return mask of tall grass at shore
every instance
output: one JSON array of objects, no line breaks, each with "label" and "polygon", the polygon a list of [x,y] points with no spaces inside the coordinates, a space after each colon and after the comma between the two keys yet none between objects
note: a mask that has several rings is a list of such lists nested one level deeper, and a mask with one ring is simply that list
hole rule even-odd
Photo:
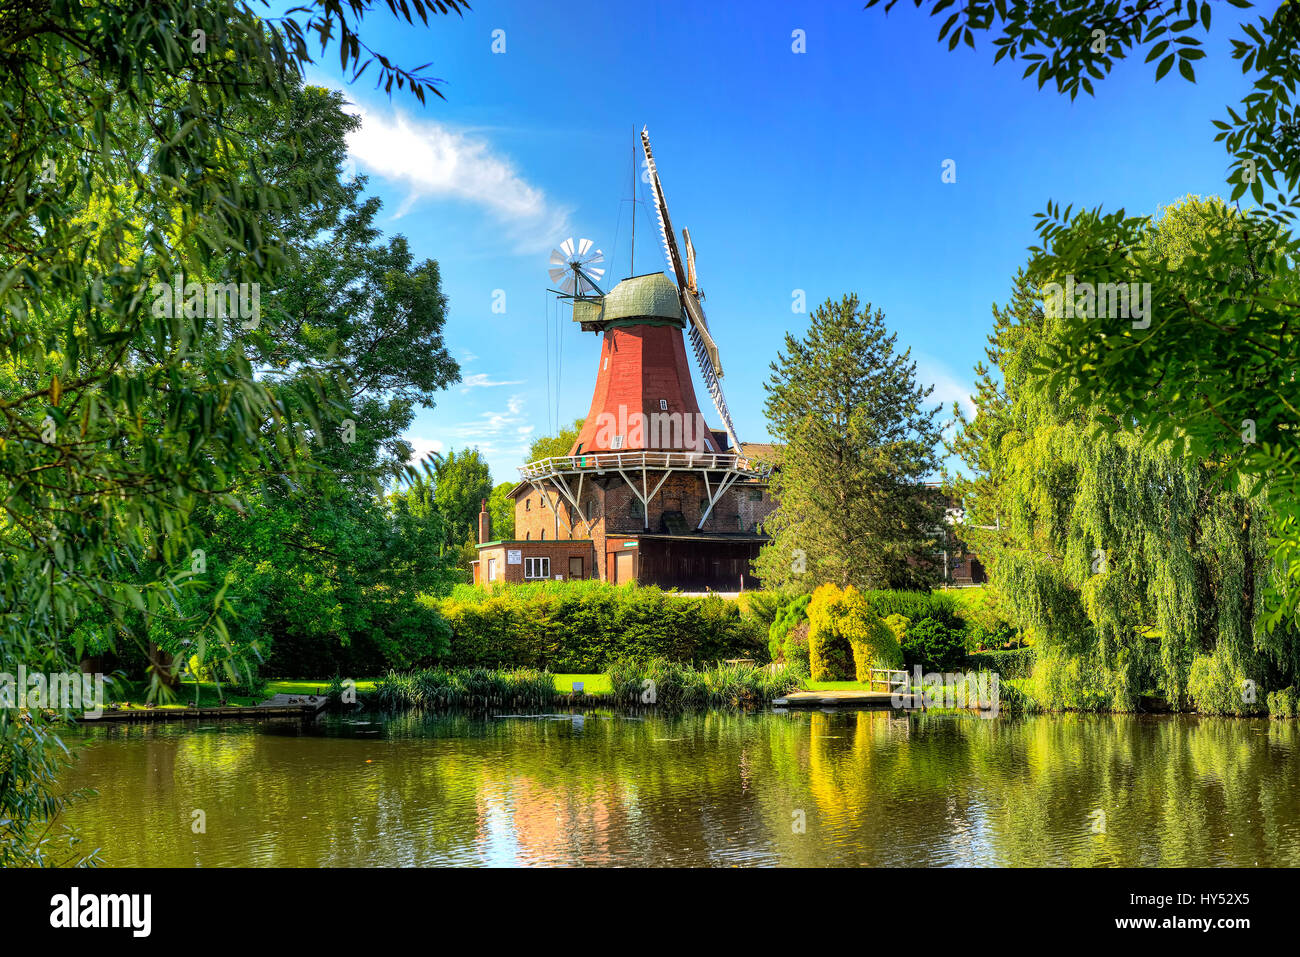
[{"label": "tall grass at shore", "polygon": [[551,673],[532,669],[497,670],[484,668],[462,668],[452,669],[431,668],[407,673],[390,672],[376,682],[375,699],[380,708],[394,710],[401,709],[434,710],[456,708],[475,710],[498,707],[541,708],[550,706],[559,696]]},{"label": "tall grass at shore", "polygon": [[753,665],[724,663],[698,668],[660,658],[653,658],[645,661],[629,660],[616,661],[605,671],[610,680],[614,702],[618,706],[657,707],[669,711],[711,708],[766,708],[772,700],[802,687],[802,679],[786,670],[776,671]]}]

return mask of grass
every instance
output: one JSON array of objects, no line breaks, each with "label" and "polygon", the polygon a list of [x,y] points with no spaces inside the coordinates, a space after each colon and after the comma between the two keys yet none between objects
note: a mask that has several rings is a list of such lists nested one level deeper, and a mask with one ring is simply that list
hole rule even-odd
[{"label": "grass", "polygon": [[557,691],[568,695],[572,690],[573,681],[583,681],[585,694],[612,694],[612,689],[609,676],[605,674],[554,674],[554,680]]},{"label": "grass", "polygon": [[[327,692],[329,679],[287,679],[269,681],[265,695],[247,696],[231,694],[227,684],[222,685],[221,696],[225,697],[227,705],[249,706],[258,704],[277,693],[307,695]],[[584,682],[584,693],[590,695],[603,695],[613,693],[608,674],[563,673],[552,675],[556,692],[567,695],[572,692],[573,681]],[[123,703],[126,708],[145,708],[148,686],[147,682],[121,684],[108,693],[109,700]],[[177,691],[177,699],[174,703],[154,705],[158,708],[186,709],[195,699],[194,682],[185,680]],[[214,682],[201,682],[199,690],[199,707],[218,707],[221,701]],[[859,687],[857,682],[821,682],[808,685],[814,690],[825,690]],[[357,679],[356,685],[358,693],[374,693],[378,679]]]},{"label": "grass", "polygon": [[856,681],[820,681],[806,680],[805,685],[806,689],[812,691],[865,691],[872,690],[869,683]]},{"label": "grass", "polygon": [[[223,683],[219,695],[216,683],[204,681],[199,684],[198,699],[200,707],[219,707],[224,696],[227,705],[249,706],[258,704],[277,693],[306,695],[327,692],[329,679],[296,679],[268,682],[266,693],[252,696],[230,693],[230,685]],[[125,709],[146,707],[149,682],[120,682],[105,690],[109,701],[122,703]],[[176,690],[176,701],[167,704],[157,703],[156,708],[186,710],[195,700],[195,683],[184,679]],[[377,679],[359,679],[356,683],[358,693],[373,692]]]},{"label": "grass", "polygon": [[[247,696],[230,693],[228,684],[223,684],[220,697],[215,682],[200,682],[199,695],[199,707],[218,707],[222,696],[228,705],[252,706],[276,694],[305,695],[327,692],[329,679],[287,679],[268,681],[265,695]],[[583,681],[585,694],[610,694],[612,688],[606,674],[554,674],[553,679],[557,692],[567,694],[571,692],[573,681]],[[148,682],[120,683],[107,692],[110,701],[122,703],[126,709],[146,707]],[[166,704],[155,704],[156,708],[186,709],[195,699],[195,690],[193,681],[183,680],[177,691],[177,701]],[[378,678],[356,680],[357,693],[372,693],[375,689]]]}]

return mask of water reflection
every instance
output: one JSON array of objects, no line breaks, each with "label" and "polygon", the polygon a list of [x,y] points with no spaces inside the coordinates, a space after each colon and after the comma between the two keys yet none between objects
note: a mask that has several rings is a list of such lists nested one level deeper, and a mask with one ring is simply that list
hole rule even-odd
[{"label": "water reflection", "polygon": [[[582,715],[402,717],[206,726],[117,726],[90,729],[68,786],[98,788],[100,794],[68,815],[111,865],[219,866],[494,865],[536,864],[881,866],[1006,865],[1130,866],[1300,865],[1300,731],[1295,723],[1222,719],[1073,715],[991,720],[929,714],[896,717],[888,712],[694,715],[675,719],[590,712]],[[206,833],[192,833],[195,810],[206,814]]]}]

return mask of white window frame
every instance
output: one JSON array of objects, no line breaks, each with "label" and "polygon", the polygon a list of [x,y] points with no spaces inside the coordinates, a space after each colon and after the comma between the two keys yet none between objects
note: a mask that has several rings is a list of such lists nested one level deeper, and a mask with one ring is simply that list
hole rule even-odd
[{"label": "white window frame", "polygon": [[612,450],[621,450],[623,447],[624,436],[620,435],[616,435],[611,438],[610,446]]},{"label": "white window frame", "polygon": [[541,580],[550,578],[550,557],[525,557],[524,562],[524,576],[526,580]]},{"label": "white window frame", "polygon": [[487,580],[492,581],[497,579],[497,559],[491,557],[488,561],[488,571]]}]

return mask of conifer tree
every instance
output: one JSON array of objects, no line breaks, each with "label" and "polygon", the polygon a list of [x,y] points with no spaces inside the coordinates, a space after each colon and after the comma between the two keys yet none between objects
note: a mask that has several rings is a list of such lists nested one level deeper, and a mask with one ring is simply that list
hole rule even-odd
[{"label": "conifer tree", "polygon": [[769,587],[792,586],[806,591],[824,582],[868,588],[924,587],[939,576],[934,535],[942,520],[942,502],[920,484],[937,469],[936,446],[940,438],[939,407],[924,407],[934,388],[918,386],[910,350],[896,351],[896,334],[888,332],[882,311],[860,303],[856,295],[847,295],[837,302],[829,299],[814,311],[807,334],[800,340],[788,333],[766,384],[765,412],[779,447],[778,467],[772,479],[772,493],[779,506],[762,526],[772,537],[755,562],[755,572]]}]

